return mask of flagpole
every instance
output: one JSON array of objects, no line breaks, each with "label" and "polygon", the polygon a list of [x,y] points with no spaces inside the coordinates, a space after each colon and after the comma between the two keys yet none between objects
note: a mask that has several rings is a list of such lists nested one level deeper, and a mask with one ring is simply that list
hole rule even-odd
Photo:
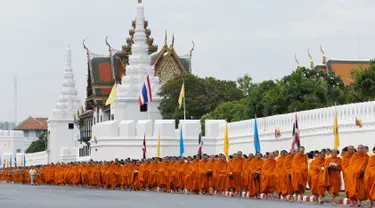
[{"label": "flagpole", "polygon": [[148,107],[148,119],[151,120],[151,101],[150,101],[147,103]]},{"label": "flagpole", "polygon": [[185,84],[184,86],[185,83],[183,79],[183,84],[184,90],[183,88],[184,92],[183,100],[184,110],[184,120],[186,120],[186,107],[185,96],[186,98],[185,91]]}]

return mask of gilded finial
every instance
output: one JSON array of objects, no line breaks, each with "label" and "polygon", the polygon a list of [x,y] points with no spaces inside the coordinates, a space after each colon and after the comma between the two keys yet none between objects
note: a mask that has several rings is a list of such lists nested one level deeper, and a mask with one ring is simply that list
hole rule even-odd
[{"label": "gilded finial", "polygon": [[142,0],[138,0],[138,4],[141,4],[142,2]]},{"label": "gilded finial", "polygon": [[83,47],[86,51],[86,55],[89,56],[89,50],[86,46],[85,43],[86,39],[84,39],[82,45],[83,43]]},{"label": "gilded finial", "polygon": [[322,54],[322,63],[325,64],[326,64],[326,57],[322,47],[322,45],[320,45],[320,50]]},{"label": "gilded finial", "polygon": [[323,50],[322,45],[320,45],[320,50],[323,56],[325,56],[325,54]]},{"label": "gilded finial", "polygon": [[195,48],[195,44],[193,40],[192,42],[192,46],[193,45],[191,49],[190,50],[190,57],[192,57],[192,52],[193,52]]},{"label": "gilded finial", "polygon": [[168,36],[167,38],[168,34],[167,30],[165,30],[165,46],[167,46],[167,42]]},{"label": "gilded finial", "polygon": [[79,110],[77,110],[77,111],[77,115],[79,118],[80,114]]},{"label": "gilded finial", "polygon": [[174,32],[172,35],[172,42],[171,47],[175,46],[174,45],[174,41],[175,39],[174,36]]},{"label": "gilded finial", "polygon": [[310,69],[313,70],[314,69],[314,65],[312,57],[308,48],[308,55],[310,59]]},{"label": "gilded finial", "polygon": [[297,69],[298,68],[301,66],[297,58],[296,53],[295,55],[295,60],[297,65]]},{"label": "gilded finial", "polygon": [[313,61],[312,58],[311,54],[310,53],[309,48],[308,51],[308,55],[311,63]]}]

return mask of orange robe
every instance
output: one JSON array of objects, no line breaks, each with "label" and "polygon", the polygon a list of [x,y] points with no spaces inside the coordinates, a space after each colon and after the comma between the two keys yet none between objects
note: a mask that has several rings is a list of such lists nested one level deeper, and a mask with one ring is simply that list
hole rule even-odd
[{"label": "orange robe", "polygon": [[292,163],[294,156],[295,155],[288,154],[285,159],[283,163],[284,170],[286,175],[285,179],[285,183],[286,187],[287,195],[291,195],[294,192],[293,189],[291,177],[292,171]]},{"label": "orange robe", "polygon": [[247,160],[246,158],[243,164],[241,176],[242,185],[242,189],[247,189],[249,182],[249,176],[250,172],[249,167],[250,167],[249,165],[252,159],[251,158],[247,158]]},{"label": "orange robe", "polygon": [[319,158],[321,157],[316,157],[310,164],[308,173],[308,183],[312,194],[315,195],[321,196],[325,195],[325,191],[324,186],[321,185],[321,178],[320,176],[324,174],[325,159]]},{"label": "orange robe", "polygon": [[176,171],[176,162],[172,161],[170,162],[169,162],[167,170],[168,183],[167,184],[167,190],[174,190],[175,188]]},{"label": "orange robe", "polygon": [[229,170],[228,164],[226,160],[216,160],[214,163],[213,175],[214,181],[215,185],[214,183],[215,190],[219,192],[226,191],[227,189],[228,172]]},{"label": "orange robe", "polygon": [[257,193],[260,193],[261,189],[260,178],[254,178],[257,176],[256,171],[261,171],[263,166],[264,160],[261,158],[256,158],[252,160],[251,161],[249,164],[249,170],[250,172],[248,182],[249,180],[249,184],[247,188],[249,197],[253,197],[257,195]]},{"label": "orange robe", "polygon": [[307,156],[304,154],[302,155],[298,153],[295,155],[294,156],[292,162],[292,180],[293,191],[296,192],[300,193],[302,192],[304,193],[306,189],[308,172],[308,163]]},{"label": "orange robe", "polygon": [[375,155],[373,155],[369,158],[368,163],[366,168],[365,177],[365,185],[368,196],[371,201],[375,201]]},{"label": "orange robe", "polygon": [[[323,176],[324,176],[322,185],[326,188],[330,194],[336,196],[340,193],[341,189],[341,177],[340,173],[342,168],[341,165],[341,158],[337,157],[336,158],[332,157],[326,159],[325,163]],[[331,163],[336,163],[338,169],[329,169],[328,167],[330,164]]]},{"label": "orange robe", "polygon": [[288,194],[288,182],[287,177],[289,180],[288,173],[287,175],[283,165],[286,158],[287,157],[279,157],[276,162],[275,172],[275,176],[276,184],[275,189],[276,193],[277,193],[284,196]]},{"label": "orange robe", "polygon": [[207,166],[208,160],[202,160],[200,162],[199,160],[198,171],[199,191],[201,192],[206,191],[208,190],[207,181]]},{"label": "orange robe", "polygon": [[230,163],[229,168],[230,166],[230,171],[232,174],[233,180],[233,184],[231,184],[231,187],[235,188],[236,193],[237,192],[241,191],[242,187],[241,172],[242,172],[243,164],[245,160],[244,158],[240,157],[235,157],[228,163]]},{"label": "orange robe", "polygon": [[176,165],[176,171],[175,180],[174,184],[176,189],[180,189],[184,188],[185,184],[185,168],[187,167],[185,162],[183,161],[178,161]]},{"label": "orange robe", "polygon": [[367,165],[369,157],[366,153],[362,153],[356,152],[351,158],[349,165],[347,168],[346,175],[347,188],[346,189],[348,193],[349,199],[354,200],[365,200],[368,198],[367,193],[365,190],[364,177],[365,176],[360,174],[365,170],[365,169]]},{"label": "orange robe", "polygon": [[344,183],[345,188],[346,196],[348,199],[347,184],[348,184],[346,180],[347,176],[346,178],[346,173],[348,169],[351,157],[354,155],[352,153],[351,155],[348,151],[347,154],[346,152],[342,158],[341,164],[342,168]]},{"label": "orange robe", "polygon": [[264,162],[262,167],[261,176],[261,192],[264,193],[271,193],[275,190],[276,182],[275,176],[276,160],[274,159],[267,158]]},{"label": "orange robe", "polygon": [[190,189],[195,192],[199,191],[199,180],[198,176],[199,168],[199,161],[195,160],[191,162],[189,168],[190,166],[190,179],[189,183],[191,183]]},{"label": "orange robe", "polygon": [[211,170],[209,171],[212,171],[211,174],[208,174],[208,171],[207,174],[207,186],[208,188],[212,188],[214,187],[213,174],[215,160],[211,159],[209,159],[206,165],[207,171]]},{"label": "orange robe", "polygon": [[168,182],[168,172],[167,167],[168,169],[168,163],[166,161],[162,161],[159,166],[157,172],[157,185],[160,187],[166,187]]}]

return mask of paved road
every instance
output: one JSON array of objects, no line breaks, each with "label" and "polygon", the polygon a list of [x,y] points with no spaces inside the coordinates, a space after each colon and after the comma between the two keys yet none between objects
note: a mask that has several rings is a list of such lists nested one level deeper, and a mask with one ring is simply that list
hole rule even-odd
[{"label": "paved road", "polygon": [[314,205],[294,203],[278,201],[270,201],[250,199],[232,198],[213,196],[206,196],[186,195],[146,192],[131,192],[103,190],[94,190],[79,188],[64,187],[34,186],[0,183],[0,208],[198,208],[202,207],[207,208],[229,208],[233,207],[240,208],[247,208],[251,207],[264,208],[276,207],[281,208],[290,208],[323,207]]}]

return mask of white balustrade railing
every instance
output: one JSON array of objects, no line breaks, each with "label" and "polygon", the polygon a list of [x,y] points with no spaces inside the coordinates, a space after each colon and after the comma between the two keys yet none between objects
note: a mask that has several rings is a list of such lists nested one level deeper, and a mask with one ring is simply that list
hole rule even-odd
[{"label": "white balustrade railing", "polygon": [[[320,131],[332,131],[335,113],[337,111],[339,127],[341,128],[354,126],[356,117],[362,120],[363,124],[375,121],[375,101],[371,102],[357,103],[310,110],[293,113],[271,116],[269,117],[257,118],[258,129],[259,135],[266,136],[273,136],[276,128],[279,128],[282,134],[292,131],[295,120],[295,116],[297,115],[299,128],[301,132],[308,133]],[[228,132],[230,137],[238,137],[246,135],[252,136],[254,131],[254,119],[228,123]],[[225,123],[219,126],[218,138],[223,138],[225,130]],[[261,139],[265,137],[260,137]]]}]

